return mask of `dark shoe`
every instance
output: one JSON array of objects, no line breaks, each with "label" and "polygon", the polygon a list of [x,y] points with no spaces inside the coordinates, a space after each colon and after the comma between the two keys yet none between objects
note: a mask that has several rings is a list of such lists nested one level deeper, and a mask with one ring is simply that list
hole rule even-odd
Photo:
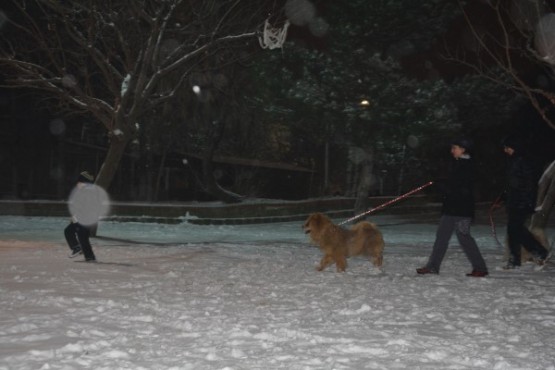
[{"label": "dark shoe", "polygon": [[471,273],[466,274],[466,276],[473,277],[484,277],[488,275],[488,272],[486,271],[473,270]]},{"label": "dark shoe", "polygon": [[81,254],[82,254],[82,249],[79,247],[73,249],[71,254],[67,257],[72,258],[73,258]]},{"label": "dark shoe", "polygon": [[546,252],[544,256],[534,256],[533,258],[535,263],[540,266],[544,266],[551,257],[551,252],[547,253]]},{"label": "dark shoe", "polygon": [[501,268],[504,270],[516,270],[520,269],[520,264],[515,264],[513,260],[511,259],[509,259],[506,264]]},{"label": "dark shoe", "polygon": [[88,258],[84,260],[86,261],[84,262],[88,262],[93,263],[97,262],[95,258]]},{"label": "dark shoe", "polygon": [[440,273],[436,270],[431,268],[425,267],[421,267],[423,268],[417,268],[416,271],[419,274],[438,274]]}]

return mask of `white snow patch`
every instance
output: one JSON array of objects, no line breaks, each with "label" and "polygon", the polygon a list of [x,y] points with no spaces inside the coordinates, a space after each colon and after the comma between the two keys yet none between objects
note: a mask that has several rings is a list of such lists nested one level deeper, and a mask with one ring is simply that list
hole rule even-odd
[{"label": "white snow patch", "polygon": [[[555,342],[555,298],[551,295],[555,270],[549,266],[539,273],[528,263],[520,271],[506,272],[495,268],[503,264],[503,254],[492,237],[490,225],[474,225],[472,231],[490,269],[490,277],[479,279],[464,276],[472,269],[454,237],[438,276],[417,276],[414,269],[426,263],[435,236],[436,224],[413,224],[401,218],[389,216],[371,217],[381,227],[386,243],[383,272],[375,275],[367,258],[351,258],[346,273],[337,273],[333,266],[320,273],[312,267],[322,256],[318,248],[312,247],[297,222],[262,225],[211,225],[101,222],[98,233],[105,239],[91,239],[99,264],[74,263],[62,234],[68,219],[0,216],[0,369],[179,369],[409,369],[450,369],[555,370],[555,355],[545,344]],[[501,235],[504,225],[497,225]]]},{"label": "white snow patch", "polygon": [[103,357],[111,359],[127,359],[130,357],[128,353],[121,351],[116,350],[112,350],[102,354]]},{"label": "white snow patch", "polygon": [[360,308],[356,310],[352,310],[346,309],[339,311],[339,314],[342,315],[348,315],[346,316],[355,315],[359,315],[366,312],[368,312],[372,309],[367,304],[363,304]]}]

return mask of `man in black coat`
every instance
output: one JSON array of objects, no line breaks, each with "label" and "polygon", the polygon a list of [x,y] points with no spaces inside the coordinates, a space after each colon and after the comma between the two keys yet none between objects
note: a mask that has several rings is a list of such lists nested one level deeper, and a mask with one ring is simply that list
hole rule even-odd
[{"label": "man in black coat", "polygon": [[504,268],[508,270],[512,269],[519,268],[521,264],[521,246],[527,250],[539,265],[543,265],[547,259],[548,253],[546,249],[534,237],[525,225],[526,220],[534,213],[537,195],[537,184],[539,177],[539,170],[532,160],[525,155],[524,147],[520,139],[515,136],[509,136],[503,140],[504,152],[508,155],[507,178],[507,185],[502,197],[505,202],[508,218],[507,227],[508,241],[510,253],[510,257]]},{"label": "man in black coat", "polygon": [[442,213],[431,255],[426,266],[417,269],[417,274],[438,274],[443,259],[447,250],[449,241],[454,231],[473,269],[467,276],[478,277],[483,277],[488,275],[486,264],[473,237],[470,233],[470,229],[474,215],[474,197],[473,192],[474,172],[472,160],[468,152],[471,146],[471,140],[464,138],[452,141],[451,152],[453,157],[446,180],[439,184],[443,194],[443,200]]}]

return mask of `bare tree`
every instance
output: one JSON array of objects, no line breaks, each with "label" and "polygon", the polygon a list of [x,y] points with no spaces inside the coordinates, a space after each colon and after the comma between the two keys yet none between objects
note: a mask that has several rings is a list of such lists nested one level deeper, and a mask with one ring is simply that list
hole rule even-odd
[{"label": "bare tree", "polygon": [[[512,0],[491,0],[472,3],[473,7],[483,7],[472,12],[459,0],[466,27],[462,31],[462,46],[455,50],[451,47],[447,47],[449,59],[465,65],[472,71],[496,83],[503,85],[527,98],[546,124],[555,130],[555,122],[553,114],[555,106],[555,94],[551,87],[555,81],[555,28],[555,15],[548,2],[537,0],[522,1]],[[532,218],[530,228],[546,248],[549,247],[545,230],[547,222],[555,204],[555,166],[553,162],[545,171],[540,181],[537,203],[537,211]],[[483,16],[490,13],[491,17]]]},{"label": "bare tree", "polygon": [[240,46],[248,49],[248,43],[256,40],[257,32],[276,3],[271,1],[210,0],[206,1],[164,0],[96,1],[7,0],[2,13],[5,22],[0,34],[0,64],[5,67],[7,87],[22,87],[40,90],[58,103],[58,109],[73,113],[92,115],[106,130],[109,138],[109,149],[96,181],[99,186],[109,188],[126,147],[136,134],[138,125],[149,124],[142,121],[147,113],[173,99],[188,79],[190,71],[201,62],[225,48]]},{"label": "bare tree", "polygon": [[530,73],[537,73],[542,70],[546,78],[553,79],[555,70],[555,53],[555,49],[551,50],[543,44],[552,42],[544,39],[551,30],[542,25],[542,17],[548,15],[548,10],[540,0],[525,1],[521,2],[514,0],[498,0],[484,1],[481,6],[489,8],[492,17],[485,17],[483,12],[470,12],[463,6],[463,2],[459,0],[466,25],[462,30],[462,42],[456,50],[447,45],[448,59],[464,64],[472,71],[491,81],[502,85],[526,97],[544,120],[551,128],[555,129],[555,123],[549,113],[555,107],[555,93],[531,78]]}]

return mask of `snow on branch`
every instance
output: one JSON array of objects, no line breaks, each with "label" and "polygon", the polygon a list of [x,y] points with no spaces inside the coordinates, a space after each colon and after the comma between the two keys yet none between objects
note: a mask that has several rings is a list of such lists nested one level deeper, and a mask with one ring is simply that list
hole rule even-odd
[{"label": "snow on branch", "polygon": [[121,86],[121,97],[124,97],[126,94],[128,90],[131,77],[130,73],[129,75],[128,73],[125,78],[123,80]]},{"label": "snow on branch", "polygon": [[257,33],[255,31],[241,34],[224,36],[213,40],[184,55],[174,62],[167,66],[158,70],[156,73],[154,73],[143,91],[143,96],[148,95],[157,83],[161,77],[180,67],[195,57],[215,46],[219,44],[236,41],[249,38],[256,37]]}]

